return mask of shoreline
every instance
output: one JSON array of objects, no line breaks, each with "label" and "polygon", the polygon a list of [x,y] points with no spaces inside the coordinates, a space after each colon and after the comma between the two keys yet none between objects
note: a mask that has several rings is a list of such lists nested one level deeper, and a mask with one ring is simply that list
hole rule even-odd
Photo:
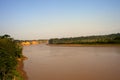
[{"label": "shoreline", "polygon": [[21,76],[24,80],[28,80],[27,74],[24,69],[24,60],[28,59],[26,58],[28,57],[25,57],[18,59],[18,63],[17,70],[20,74]]},{"label": "shoreline", "polygon": [[120,47],[120,44],[46,44],[49,46],[53,46],[66,47]]}]

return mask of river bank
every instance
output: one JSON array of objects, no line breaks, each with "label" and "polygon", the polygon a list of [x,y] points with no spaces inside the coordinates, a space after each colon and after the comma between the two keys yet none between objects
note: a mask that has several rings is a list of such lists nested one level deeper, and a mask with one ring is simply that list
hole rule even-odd
[{"label": "river bank", "polygon": [[111,46],[116,47],[120,47],[120,44],[46,44],[49,46],[56,46],[69,47],[113,47]]},{"label": "river bank", "polygon": [[[18,60],[17,71],[18,71],[20,75],[24,80],[28,80],[27,73],[25,72],[23,68],[24,68],[24,60],[28,59],[26,58],[28,57],[24,57],[19,59]],[[16,78],[15,80],[17,80]]]}]

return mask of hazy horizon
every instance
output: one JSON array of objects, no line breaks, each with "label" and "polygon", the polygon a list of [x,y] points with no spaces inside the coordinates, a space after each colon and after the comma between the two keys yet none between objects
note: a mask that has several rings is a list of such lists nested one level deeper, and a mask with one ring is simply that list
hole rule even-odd
[{"label": "hazy horizon", "polygon": [[8,34],[10,35],[16,39],[24,40],[43,39],[57,38],[68,37],[77,37],[81,36],[98,35],[103,35],[115,33],[120,33],[120,0],[0,0],[0,35]]}]

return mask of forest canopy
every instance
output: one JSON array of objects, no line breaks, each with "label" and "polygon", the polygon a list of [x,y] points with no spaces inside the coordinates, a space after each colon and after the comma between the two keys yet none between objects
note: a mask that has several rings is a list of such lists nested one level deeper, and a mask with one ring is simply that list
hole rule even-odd
[{"label": "forest canopy", "polygon": [[57,39],[59,38],[51,39],[49,40],[49,44],[120,44],[120,33],[115,34],[103,35],[93,36],[89,36],[75,37],[67,38],[63,38]]}]

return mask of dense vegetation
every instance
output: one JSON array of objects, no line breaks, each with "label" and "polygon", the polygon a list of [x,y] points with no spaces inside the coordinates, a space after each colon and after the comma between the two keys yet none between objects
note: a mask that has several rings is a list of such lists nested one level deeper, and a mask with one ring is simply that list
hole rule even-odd
[{"label": "dense vegetation", "polygon": [[49,44],[120,44],[120,33],[115,34],[105,35],[93,36],[79,37],[69,38],[65,38],[57,39],[59,38],[54,39],[50,39],[49,42]]},{"label": "dense vegetation", "polygon": [[18,60],[17,59],[22,57],[22,53],[21,55],[22,51],[22,47],[20,47],[20,45],[12,38],[8,35],[3,35],[5,36],[0,36],[0,80],[14,80],[12,79],[16,80],[15,79],[19,80],[23,80],[22,79],[19,73],[16,69],[16,68],[18,64]]}]

